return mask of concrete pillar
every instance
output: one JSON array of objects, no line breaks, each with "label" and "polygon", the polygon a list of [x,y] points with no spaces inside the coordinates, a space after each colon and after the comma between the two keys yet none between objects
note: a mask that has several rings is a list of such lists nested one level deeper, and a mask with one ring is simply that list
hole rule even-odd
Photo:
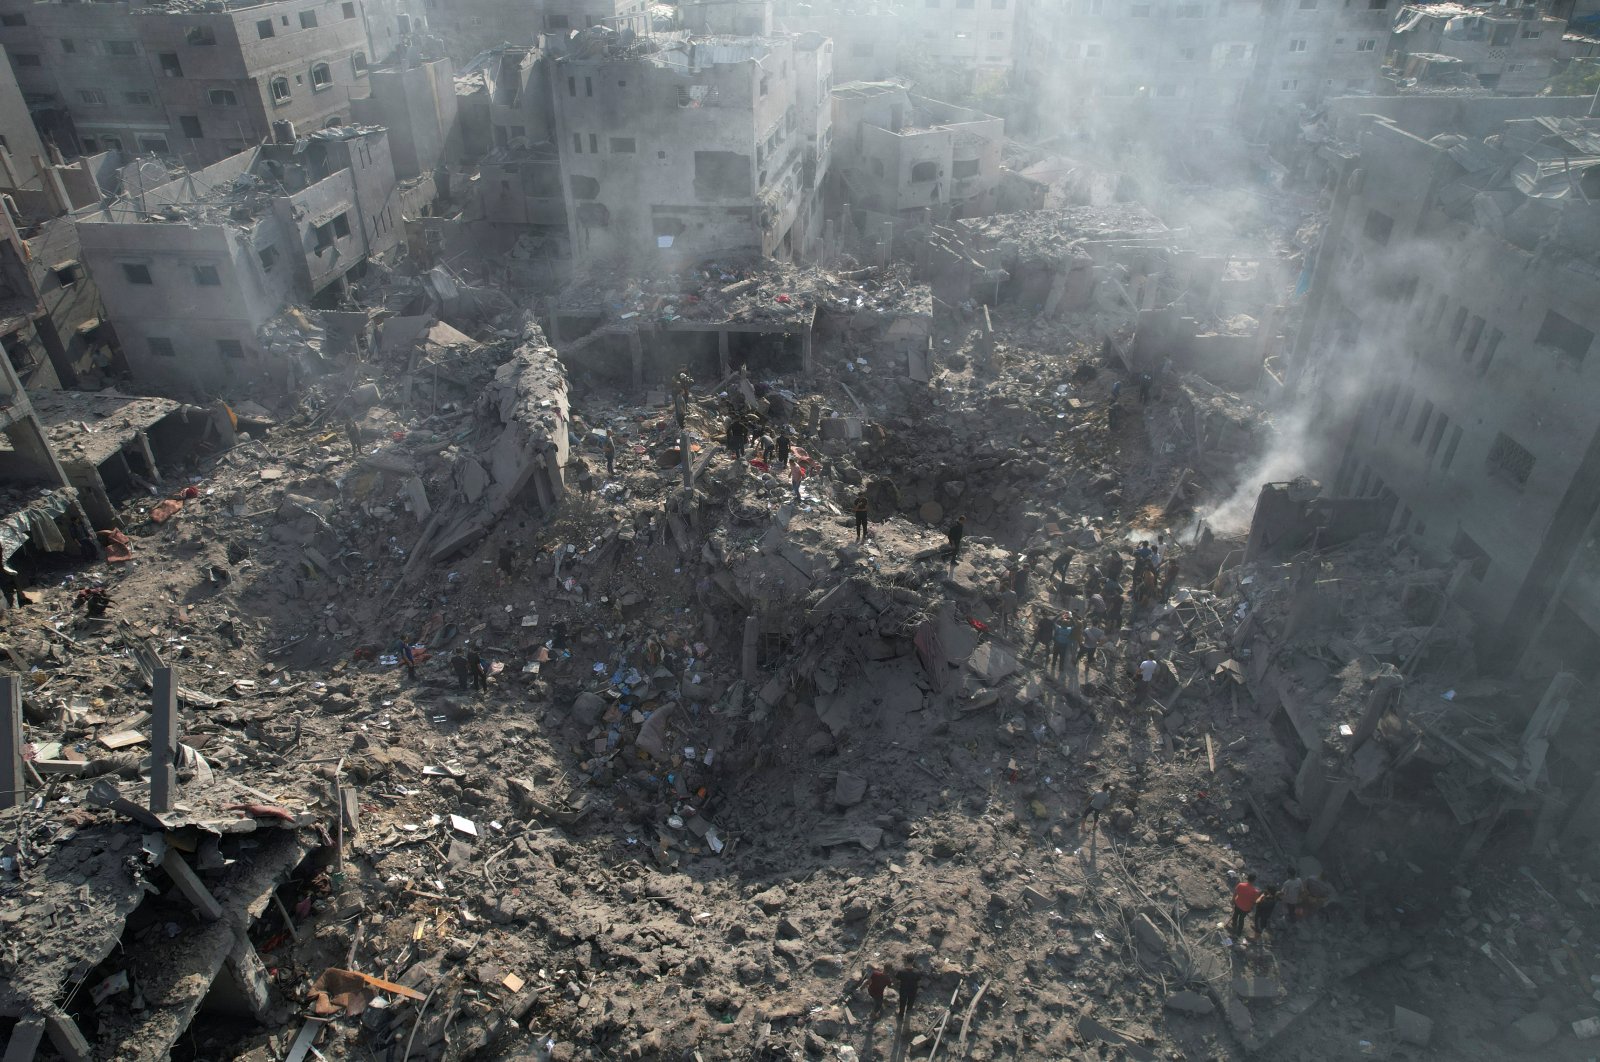
[{"label": "concrete pillar", "polygon": [[135,433],[135,438],[138,444],[140,452],[150,470],[152,480],[159,483],[161,475],[146,433],[142,430]]},{"label": "concrete pillar", "polygon": [[1325,841],[1337,823],[1342,807],[1353,788],[1352,781],[1340,779],[1332,782],[1322,808],[1307,835],[1304,847],[1307,853],[1315,853]]},{"label": "concrete pillar", "polygon": [[157,814],[172,811],[176,789],[177,707],[176,693],[177,685],[175,671],[171,666],[154,669],[153,678],[152,709],[153,721],[152,726],[150,811]]},{"label": "concrete pillar", "polygon": [[53,215],[59,215],[69,213],[71,209],[70,200],[58,173],[40,156],[34,155],[31,160],[45,195],[51,205]]},{"label": "concrete pillar", "polygon": [[632,381],[633,387],[636,392],[642,391],[644,386],[643,356],[642,341],[637,331],[629,334],[629,344],[632,366]]},{"label": "concrete pillar", "polygon": [[24,768],[22,756],[23,731],[22,726],[21,680],[16,676],[3,674],[0,678],[0,809],[15,807],[22,803],[24,792]]},{"label": "concrete pillar", "polygon": [[64,1012],[56,1010],[46,1015],[47,1032],[53,1047],[69,1062],[93,1062],[94,1054],[87,1039],[72,1018]]},{"label": "concrete pillar", "polygon": [[5,1052],[0,1062],[30,1062],[34,1059],[46,1033],[46,1021],[40,1017],[30,1017],[18,1021],[12,1030]]},{"label": "concrete pillar", "polygon": [[754,685],[758,678],[758,652],[759,624],[754,614],[746,617],[743,637],[742,670],[742,677],[746,683]]},{"label": "concrete pillar", "polygon": [[731,373],[730,337],[728,332],[724,329],[717,332],[718,342],[719,374],[725,376]]},{"label": "concrete pillar", "polygon": [[801,351],[802,371],[803,377],[810,378],[813,374],[814,369],[813,362],[813,329],[809,325],[801,332]]},{"label": "concrete pillar", "polygon": [[[260,957],[247,937],[241,937],[226,959],[223,982],[214,986],[208,1002],[214,1007],[220,1002],[224,1009],[260,1019],[267,1011],[271,1002],[271,979]],[[225,989],[224,993],[217,993],[218,988]]]},{"label": "concrete pillar", "polygon": [[1373,689],[1369,693],[1364,711],[1351,739],[1347,752],[1352,754],[1370,738],[1383,716],[1398,697],[1404,681],[1399,671],[1391,665],[1387,665],[1375,676]]}]

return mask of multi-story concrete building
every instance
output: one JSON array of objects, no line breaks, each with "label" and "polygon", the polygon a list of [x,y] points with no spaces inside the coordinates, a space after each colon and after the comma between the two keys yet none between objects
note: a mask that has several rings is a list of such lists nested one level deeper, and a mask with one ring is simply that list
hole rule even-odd
[{"label": "multi-story concrete building", "polygon": [[206,169],[77,215],[81,253],[119,337],[131,372],[143,384],[191,394],[207,393],[265,377],[281,386],[289,367],[268,362],[257,332],[286,302],[334,302],[348,273],[400,242],[402,223],[386,130],[346,128],[316,132],[296,143],[265,145],[234,156]]},{"label": "multi-story concrete building", "polygon": [[1332,95],[1372,89],[1380,75],[1394,0],[1021,0],[1015,88],[1037,132],[1116,133],[1123,136],[1140,126],[1199,128],[1230,126],[1242,120],[1258,122]]},{"label": "multi-story concrete building", "polygon": [[1394,66],[1403,87],[1428,87],[1429,83],[1473,84],[1505,94],[1534,94],[1542,89],[1562,56],[1566,21],[1547,13],[1540,4],[1499,7],[1448,2],[1407,5],[1400,11],[1394,34]]},{"label": "multi-story concrete building", "polygon": [[448,58],[422,58],[406,54],[370,71],[367,80],[370,95],[351,98],[352,115],[358,123],[384,126],[389,132],[390,149],[397,177],[404,179],[430,173],[450,156],[460,154],[460,132],[458,126],[458,99],[452,65]]},{"label": "multi-story concrete building", "polygon": [[562,39],[570,33],[597,26],[645,32],[652,27],[651,4],[645,0],[421,0],[430,32],[440,37],[452,58],[464,64],[479,53],[507,45],[518,46],[534,43],[543,33]]},{"label": "multi-story concrete building", "polygon": [[14,173],[28,173],[32,168],[32,160],[48,158],[9,60],[0,64],[0,148],[7,156]]},{"label": "multi-story concrete building", "polygon": [[992,213],[1000,175],[1005,123],[993,116],[912,95],[901,85],[881,81],[841,84],[832,91],[836,148],[832,171],[839,202],[880,213],[902,216],[930,211],[940,220]]},{"label": "multi-story concrete building", "polygon": [[1008,77],[1017,54],[1017,10],[1022,0],[777,0],[774,27],[783,32],[817,32],[835,40],[835,73],[839,81],[880,80],[901,76],[914,78],[920,91],[939,90],[981,91],[985,81],[998,82]]},{"label": "multi-story concrete building", "polygon": [[1600,659],[1600,352],[1594,340],[1600,329],[1600,164],[1600,121],[1575,118],[1515,119],[1485,139],[1440,134],[1425,139],[1375,117],[1353,151],[1324,150],[1339,179],[1291,372],[1312,419],[1332,445],[1323,473],[1337,495],[1384,497],[1392,507],[1392,529],[1409,535],[1420,549],[1465,565],[1457,594],[1484,624],[1486,653],[1542,668],[1553,663],[1592,676]]},{"label": "multi-story concrete building", "polygon": [[562,166],[574,255],[581,263],[612,262],[637,269],[679,264],[715,254],[744,251],[795,258],[808,255],[821,224],[819,180],[827,165],[832,43],[818,35],[755,37],[631,37],[598,29],[579,36],[551,66],[556,136]]},{"label": "multi-story concrete building", "polygon": [[271,137],[275,123],[287,122],[304,131],[348,120],[351,91],[362,95],[376,47],[391,49],[404,22],[396,12],[400,0],[273,0],[222,5],[42,2],[0,0],[0,41],[19,72],[19,82],[42,130],[66,152],[92,154],[104,150],[180,155],[189,165],[205,165]]}]

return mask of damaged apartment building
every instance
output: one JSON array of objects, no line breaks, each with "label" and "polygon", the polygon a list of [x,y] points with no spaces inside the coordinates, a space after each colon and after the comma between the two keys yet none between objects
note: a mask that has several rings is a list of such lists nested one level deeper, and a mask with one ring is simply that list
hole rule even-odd
[{"label": "damaged apartment building", "polygon": [[912,77],[927,91],[964,95],[981,93],[1002,83],[1010,74],[1013,60],[1021,50],[1016,38],[1017,11],[1023,0],[777,0],[774,25],[783,32],[820,32],[836,43],[835,70],[839,81],[877,81],[900,77]]},{"label": "damaged apartment building", "polygon": [[1600,655],[1600,416],[1593,401],[1600,316],[1594,294],[1600,278],[1600,120],[1565,117],[1511,118],[1485,136],[1441,133],[1424,140],[1391,119],[1372,117],[1354,146],[1322,148],[1337,190],[1291,375],[1336,444],[1326,477],[1334,495],[1383,498],[1390,527],[1421,550],[1465,569],[1455,594],[1479,620],[1486,655],[1537,674],[1566,668],[1590,679]]},{"label": "damaged apartment building", "polygon": [[[202,170],[118,198],[76,217],[81,254],[116,328],[130,369],[143,385],[185,395],[251,385],[279,391],[312,366],[267,357],[258,331],[289,302],[336,306],[347,276],[400,242],[404,208],[394,174],[385,129],[347,126],[318,132],[289,143],[261,145]],[[316,352],[306,347],[301,356],[315,362]]]},{"label": "damaged apartment building", "polygon": [[1394,32],[1394,72],[1400,91],[1481,88],[1504,94],[1531,95],[1542,90],[1562,55],[1566,21],[1550,14],[1544,5],[1493,6],[1452,3],[1407,4],[1399,11]]},{"label": "damaged apartment building", "polygon": [[108,150],[178,156],[191,166],[204,166],[271,138],[281,122],[306,132],[349,120],[351,95],[361,95],[370,64],[389,58],[409,21],[400,10],[407,0],[277,0],[209,5],[176,2],[171,4],[36,2],[8,0],[0,6],[0,38],[39,129],[65,153],[91,155]]},{"label": "damaged apartment building", "polygon": [[808,257],[822,229],[821,191],[831,152],[832,43],[818,34],[754,36],[636,35],[598,27],[576,34],[551,66],[557,147],[561,158],[574,259],[581,264],[604,262],[649,268],[744,251],[797,260]]}]

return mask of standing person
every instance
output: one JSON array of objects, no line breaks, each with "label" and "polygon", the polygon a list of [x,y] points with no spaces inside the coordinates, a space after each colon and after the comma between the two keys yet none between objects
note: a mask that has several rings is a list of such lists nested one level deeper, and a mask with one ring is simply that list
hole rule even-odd
[{"label": "standing person", "polygon": [[1170,599],[1172,591],[1179,575],[1180,567],[1178,560],[1173,557],[1169,557],[1163,567],[1163,579],[1160,594],[1161,600],[1165,601]]},{"label": "standing person", "polygon": [[733,416],[728,422],[725,433],[727,446],[740,458],[742,458],[747,440],[747,429],[742,419]]},{"label": "standing person", "polygon": [[806,473],[800,461],[797,460],[790,465],[790,478],[795,498],[797,502],[801,500],[801,484],[806,477]]},{"label": "standing person", "polygon": [[958,559],[964,535],[966,516],[961,514],[947,531],[947,536],[950,546],[950,563],[953,568]]},{"label": "standing person", "polygon": [[462,648],[456,648],[450,660],[450,666],[457,679],[460,691],[464,692],[468,690],[471,679],[471,666]]},{"label": "standing person", "polygon": [[1100,815],[1108,806],[1111,796],[1112,785],[1105,783],[1101,790],[1093,794],[1079,820],[1079,827],[1092,816],[1097,826]]},{"label": "standing person", "polygon": [[1001,630],[1009,630],[1016,619],[1019,602],[1019,598],[1015,589],[1008,585],[1002,592],[1000,601],[999,616]]},{"label": "standing person", "polygon": [[1078,651],[1074,666],[1075,673],[1086,660],[1088,666],[1083,668],[1084,676],[1088,677],[1090,672],[1097,664],[1097,652],[1105,643],[1107,639],[1106,633],[1100,626],[1088,626],[1084,632],[1081,646]]},{"label": "standing person", "polygon": [[1136,578],[1133,590],[1133,599],[1136,613],[1141,609],[1149,610],[1153,609],[1159,593],[1155,569],[1147,566]]},{"label": "standing person", "polygon": [[615,478],[615,470],[616,448],[614,440],[611,435],[608,434],[605,439],[603,449],[607,470],[607,476],[611,478]]},{"label": "standing person", "polygon": [[876,1016],[882,1009],[885,990],[891,982],[891,978],[887,971],[880,967],[875,965],[869,968],[869,972],[865,980],[865,986],[869,996],[873,1002],[872,1014]]},{"label": "standing person", "polygon": [[400,637],[397,641],[396,647],[397,655],[406,668],[410,679],[416,682],[417,676],[413,650],[404,637]]},{"label": "standing person", "polygon": [[1052,673],[1058,670],[1065,671],[1068,660],[1078,640],[1077,624],[1071,614],[1063,613],[1058,618],[1054,627],[1050,669]]},{"label": "standing person", "polygon": [[1119,430],[1122,418],[1122,408],[1114,399],[1108,406],[1106,412],[1106,422],[1108,431],[1115,433]]},{"label": "standing person", "polygon": [[910,1012],[914,1004],[920,984],[921,976],[908,958],[897,973],[898,997],[898,1023],[903,1026],[908,1020]]},{"label": "standing person", "polygon": [[1058,580],[1064,583],[1067,579],[1070,567],[1075,557],[1075,551],[1070,548],[1065,548],[1052,565],[1052,575]]},{"label": "standing person", "polygon": [[1233,898],[1232,914],[1229,926],[1229,935],[1234,941],[1242,943],[1246,916],[1251,913],[1262,893],[1255,885],[1256,875],[1251,872],[1233,888]]},{"label": "standing person", "polygon": [[1301,907],[1303,900],[1305,885],[1304,879],[1293,867],[1286,869],[1286,877],[1279,889],[1279,895],[1286,906],[1287,918],[1291,924],[1298,922],[1304,913]]},{"label": "standing person", "polygon": [[1152,375],[1148,371],[1144,371],[1139,374],[1138,381],[1139,396],[1141,405],[1148,405],[1151,398],[1151,392],[1154,381]]},{"label": "standing person", "polygon": [[1139,693],[1138,698],[1140,702],[1151,699],[1155,675],[1159,665],[1153,657],[1146,657],[1138,666]]},{"label": "standing person", "polygon": [[1054,617],[1044,612],[1036,622],[1033,641],[1033,647],[1044,646],[1047,657],[1053,652],[1053,638],[1055,623]]},{"label": "standing person", "polygon": [[1119,550],[1113,550],[1104,562],[1104,570],[1107,578],[1113,582],[1120,582],[1120,578],[1125,566],[1125,559]]},{"label": "standing person", "polygon": [[758,445],[762,461],[770,466],[772,462],[775,446],[775,441],[767,431],[763,430],[758,440]]},{"label": "standing person", "polygon": [[869,518],[869,503],[865,493],[861,493],[856,497],[853,508],[855,522],[856,542],[862,542],[867,537]]},{"label": "standing person", "polygon": [[467,655],[467,662],[472,668],[472,693],[488,693],[490,689],[490,666],[478,649],[474,647]]},{"label": "standing person", "polygon": [[787,467],[789,460],[791,445],[790,437],[786,431],[780,431],[776,441],[776,455],[779,468]]},{"label": "standing person", "polygon": [[21,587],[17,572],[8,566],[0,563],[0,592],[8,608],[15,608],[32,603],[31,599],[26,596]]},{"label": "standing person", "polygon": [[1258,940],[1264,937],[1270,924],[1271,918],[1280,897],[1280,886],[1269,885],[1265,886],[1253,909],[1253,922],[1256,936]]},{"label": "standing person", "polygon": [[1110,391],[1113,404],[1119,400],[1123,385],[1121,379],[1113,381]]},{"label": "standing person", "polygon": [[1124,605],[1124,598],[1120,590],[1113,585],[1105,592],[1106,608],[1106,628],[1110,638],[1115,639],[1120,635]]},{"label": "standing person", "polygon": [[362,448],[362,439],[361,432],[354,419],[347,418],[345,424],[345,432],[352,449],[352,456],[360,455]]}]

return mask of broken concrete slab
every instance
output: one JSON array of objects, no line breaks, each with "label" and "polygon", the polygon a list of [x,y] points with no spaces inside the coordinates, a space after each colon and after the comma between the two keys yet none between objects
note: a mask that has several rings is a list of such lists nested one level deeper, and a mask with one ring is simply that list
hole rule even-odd
[{"label": "broken concrete slab", "polygon": [[979,646],[972,652],[967,661],[968,666],[989,685],[996,685],[1021,668],[1019,662],[1008,650],[996,643],[990,642]]},{"label": "broken concrete slab", "polygon": [[1287,993],[1282,983],[1275,977],[1242,977],[1233,978],[1232,987],[1233,994],[1242,999],[1253,1001],[1283,998]]},{"label": "broken concrete slab", "polygon": [[1215,1010],[1215,1005],[1209,997],[1189,990],[1183,990],[1168,996],[1164,1005],[1168,1009],[1195,1016],[1211,1015]]},{"label": "broken concrete slab", "polygon": [[1433,1025],[1432,1019],[1412,1010],[1396,1005],[1393,1020],[1396,1034],[1401,1041],[1419,1046],[1425,1046],[1430,1042]]},{"label": "broken concrete slab", "polygon": [[864,797],[867,787],[867,779],[845,772],[840,772],[836,780],[834,796],[834,802],[841,807],[850,807],[859,804]]}]

